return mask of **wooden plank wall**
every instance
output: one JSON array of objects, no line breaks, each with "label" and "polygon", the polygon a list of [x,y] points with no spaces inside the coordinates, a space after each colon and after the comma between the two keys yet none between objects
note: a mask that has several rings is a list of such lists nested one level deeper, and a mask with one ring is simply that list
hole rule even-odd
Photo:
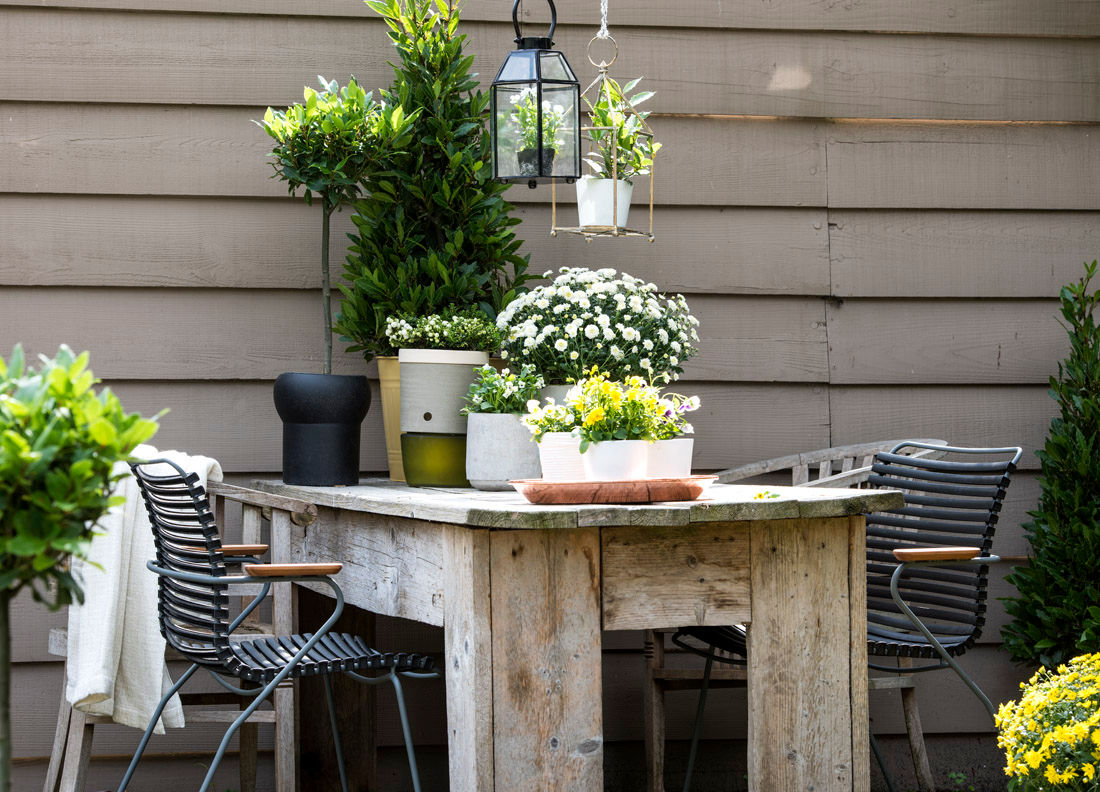
[{"label": "wooden plank wall", "polygon": [[[657,163],[655,243],[549,238],[549,190],[512,189],[534,270],[577,265],[614,266],[686,294],[702,322],[702,354],[689,364],[683,390],[702,394],[697,465],[715,468],[807,449],[903,435],[940,436],[962,444],[1022,444],[1027,451],[996,548],[1007,555],[1027,552],[1018,524],[1037,497],[1034,450],[1042,443],[1053,408],[1044,384],[1068,346],[1055,320],[1058,289],[1100,251],[1100,5],[1092,0],[822,3],[815,0],[684,0],[672,6],[629,0],[610,0],[610,26],[622,50],[614,71],[621,77],[643,75],[654,90],[652,124],[665,147]],[[152,412],[170,406],[158,443],[218,457],[231,475],[271,474],[279,469],[279,431],[269,389],[280,371],[319,369],[317,216],[269,178],[267,137],[250,122],[268,105],[287,105],[317,73],[344,81],[351,72],[369,87],[388,83],[390,51],[382,25],[357,0],[268,0],[0,0],[0,348],[52,352],[60,341],[91,352],[94,371],[118,390],[129,408]],[[23,758],[46,754],[60,667],[44,652],[47,620],[30,604],[17,613],[15,688],[44,703],[18,708],[15,749]],[[609,637],[608,740],[638,740],[636,635]],[[512,39],[506,3],[468,0],[464,25],[482,75],[492,75]],[[559,0],[558,42],[584,79],[592,77],[583,52],[599,21],[596,0]],[[947,678],[926,683],[951,702],[924,715],[929,732],[988,731],[978,712]],[[1009,695],[1018,674],[996,648],[1003,611],[994,603],[991,628],[972,662],[994,691]],[[384,467],[378,408],[364,427],[363,470]],[[708,724],[708,737],[740,733],[737,718],[718,712]],[[523,18],[538,27],[547,14],[543,3],[524,0]],[[670,735],[684,737],[690,715],[673,703]],[[353,355],[341,355],[337,372],[374,371]],[[875,714],[878,728],[897,732],[900,719],[886,709]],[[127,738],[110,737],[101,750],[118,753]],[[351,227],[345,214],[334,238]]]}]

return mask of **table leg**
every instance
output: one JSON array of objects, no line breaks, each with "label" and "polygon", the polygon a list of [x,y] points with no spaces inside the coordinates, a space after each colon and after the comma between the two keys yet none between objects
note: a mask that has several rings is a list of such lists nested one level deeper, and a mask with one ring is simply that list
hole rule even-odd
[{"label": "table leg", "polygon": [[489,531],[484,529],[473,529],[462,526],[446,526],[444,536],[444,608],[446,700],[450,787],[454,792],[492,792],[494,788],[493,732],[493,662],[490,626]]},{"label": "table leg", "polygon": [[496,531],[490,533],[490,550],[493,642],[493,706],[496,789],[502,792],[598,792],[603,786],[602,691],[600,601],[600,543],[597,529]]},{"label": "table leg", "polygon": [[[756,792],[814,789],[820,792],[853,791],[853,718],[866,719],[865,695],[862,715],[853,711],[852,587],[855,576],[850,573],[849,518],[838,518],[752,522],[750,532],[752,619],[749,631],[748,693],[749,697],[749,787]],[[858,588],[863,585],[862,556]],[[865,613],[860,613],[859,624],[865,622]],[[866,674],[864,663],[858,673]]]}]

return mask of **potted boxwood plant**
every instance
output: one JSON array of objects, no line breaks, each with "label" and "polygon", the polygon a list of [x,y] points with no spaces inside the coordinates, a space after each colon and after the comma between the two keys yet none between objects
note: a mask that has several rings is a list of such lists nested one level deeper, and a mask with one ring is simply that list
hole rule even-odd
[{"label": "potted boxwood plant", "polygon": [[387,150],[385,166],[369,173],[352,219],[356,226],[347,255],[337,331],[369,360],[378,356],[391,478],[401,479],[398,444],[399,365],[385,332],[387,319],[394,315],[427,316],[449,308],[477,307],[491,319],[525,286],[527,263],[513,229],[520,221],[510,215],[513,208],[502,196],[507,186],[491,180],[489,135],[485,125],[489,101],[471,70],[473,57],[464,52],[465,36],[458,33],[459,11],[443,0],[370,0],[367,4],[386,21],[399,59],[393,63],[395,78],[390,88],[381,92],[382,101],[413,117],[408,145]]},{"label": "potted boxwood plant", "polygon": [[397,349],[401,368],[401,448],[406,481],[412,486],[468,486],[465,470],[467,424],[461,412],[470,381],[472,368],[489,364],[489,353],[500,349],[500,334],[495,325],[476,309],[450,310],[428,316],[393,316],[387,322],[387,340]]},{"label": "potted boxwood plant", "polygon": [[526,364],[517,373],[505,368],[498,372],[492,365],[484,365],[475,371],[475,378],[466,395],[467,406],[461,411],[467,416],[466,476],[474,488],[485,490],[511,490],[510,479],[532,479],[541,477],[538,448],[521,419],[528,402],[538,397],[543,381],[532,365]]},{"label": "potted boxwood plant", "polygon": [[71,556],[86,556],[94,531],[94,524],[110,508],[122,500],[109,494],[118,477],[113,467],[156,432],[157,424],[135,413],[127,414],[110,389],[92,390],[98,382],[87,368],[88,353],[77,356],[63,345],[53,359],[44,358],[37,371],[25,364],[22,349],[17,346],[6,363],[0,356],[0,792],[9,792],[11,759],[10,702],[10,604],[19,592],[28,588],[35,599],[53,609],[83,599],[82,582],[74,578],[68,563]]},{"label": "potted boxwood plant", "polygon": [[277,142],[271,154],[274,177],[286,181],[291,194],[304,187],[305,202],[311,206],[314,192],[320,198],[322,226],[321,234],[322,308],[324,328],[324,360],[322,373],[284,373],[277,378],[274,390],[275,405],[283,422],[283,479],[286,483],[324,486],[353,484],[358,481],[361,422],[369,409],[370,391],[366,377],[332,375],[332,339],[331,286],[329,271],[329,231],[331,214],[360,197],[362,181],[383,161],[386,148],[407,145],[412,121],[402,108],[374,102],[353,77],[344,88],[321,77],[321,92],[305,87],[304,102],[278,112],[268,108],[260,125]]},{"label": "potted boxwood plant", "polygon": [[622,87],[614,80],[606,76],[602,79],[595,102],[585,99],[589,107],[589,136],[594,148],[584,159],[594,174],[582,176],[577,182],[579,222],[581,227],[626,227],[635,176],[649,174],[654,155],[662,146],[653,139],[644,122],[650,113],[636,110],[637,106],[654,95],[652,91],[639,93],[627,99],[626,95],[637,86],[641,78],[636,78]]}]

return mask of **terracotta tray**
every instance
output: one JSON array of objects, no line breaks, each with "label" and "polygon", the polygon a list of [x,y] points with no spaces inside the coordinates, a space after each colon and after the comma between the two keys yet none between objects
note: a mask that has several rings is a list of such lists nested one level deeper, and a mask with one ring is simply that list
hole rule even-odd
[{"label": "terracotta tray", "polygon": [[514,480],[510,482],[529,502],[537,504],[643,503],[650,502],[696,500],[718,477],[714,475],[694,475],[681,478],[645,479],[614,481],[545,481],[541,479]]}]

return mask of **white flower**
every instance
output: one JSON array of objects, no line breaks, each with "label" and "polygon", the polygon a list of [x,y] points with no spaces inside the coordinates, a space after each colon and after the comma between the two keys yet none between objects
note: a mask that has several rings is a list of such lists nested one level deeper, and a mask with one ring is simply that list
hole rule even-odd
[{"label": "white flower", "polygon": [[579,326],[578,324],[572,322],[565,326],[565,333],[571,338],[575,338],[578,332]]},{"label": "white flower", "polygon": [[507,359],[508,355],[508,351],[505,349],[500,352],[500,355],[502,359]]},{"label": "white flower", "polygon": [[616,360],[621,360],[625,354],[619,348],[618,346],[612,345],[609,350],[611,354]]},{"label": "white flower", "polygon": [[579,356],[579,353],[575,350],[570,352],[569,357],[570,360],[577,360]]},{"label": "white flower", "polygon": [[668,360],[669,360],[669,364],[672,366],[677,366],[679,362],[678,358],[675,356],[670,356]]},{"label": "white flower", "polygon": [[629,299],[629,303],[631,310],[637,312],[641,312],[643,309],[643,302],[642,298],[638,295],[631,295]]},{"label": "white flower", "polygon": [[661,343],[666,345],[669,341],[669,335],[667,331],[663,328],[658,328],[658,337]]},{"label": "white flower", "polygon": [[535,337],[527,337],[524,341],[524,345],[525,351],[535,346],[537,342]]},{"label": "white flower", "polygon": [[642,340],[642,346],[647,352],[652,350],[654,346],[653,342],[649,338]]},{"label": "white flower", "polygon": [[652,369],[650,359],[646,357],[640,358],[639,364],[642,369],[647,371]]},{"label": "white flower", "polygon": [[535,301],[536,307],[542,310],[549,308],[550,302],[546,297],[541,297]]},{"label": "white flower", "polygon": [[610,341],[615,339],[615,333],[612,329],[608,327],[603,327],[603,338]]},{"label": "white flower", "polygon": [[568,347],[568,342],[564,338],[560,338],[555,342],[554,346],[557,351],[564,352]]},{"label": "white flower", "polygon": [[596,321],[601,327],[606,328],[610,325],[611,321],[609,316],[601,313],[596,317]]},{"label": "white flower", "polygon": [[593,339],[597,337],[600,332],[600,328],[594,324],[590,324],[585,327],[584,332],[585,337],[589,339]]},{"label": "white flower", "polygon": [[670,346],[675,353],[679,354],[682,350],[682,345],[677,341],[672,341]]},{"label": "white flower", "polygon": [[529,413],[536,414],[539,412],[540,404],[539,400],[535,399],[527,400],[526,407]]},{"label": "white flower", "polygon": [[630,327],[624,327],[622,331],[623,340],[630,342],[636,341],[640,339],[640,333],[636,328]]}]

